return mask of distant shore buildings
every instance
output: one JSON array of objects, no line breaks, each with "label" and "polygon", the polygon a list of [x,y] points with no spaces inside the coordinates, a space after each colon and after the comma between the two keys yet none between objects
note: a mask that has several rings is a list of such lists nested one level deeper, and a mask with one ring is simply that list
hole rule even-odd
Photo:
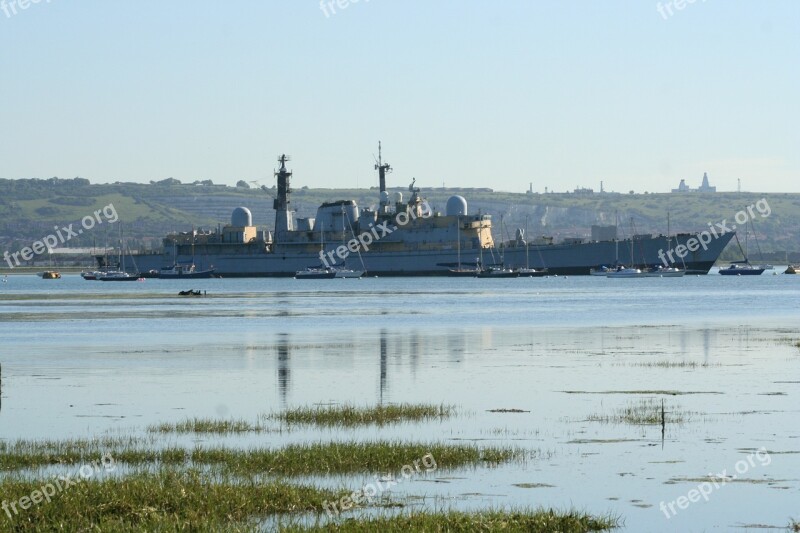
[{"label": "distant shore buildings", "polygon": [[672,189],[671,193],[701,192],[702,193],[714,193],[718,189],[714,186],[710,186],[708,177],[706,172],[704,173],[701,186],[696,189],[691,189],[686,183],[686,179],[681,179],[677,189]]}]

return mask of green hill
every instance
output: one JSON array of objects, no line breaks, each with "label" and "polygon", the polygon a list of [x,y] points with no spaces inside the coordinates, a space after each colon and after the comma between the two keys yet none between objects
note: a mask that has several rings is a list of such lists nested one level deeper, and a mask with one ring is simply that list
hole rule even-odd
[{"label": "green hill", "polygon": [[[666,233],[669,212],[671,233],[703,230],[711,223],[733,220],[736,213],[765,199],[769,207],[769,217],[753,209],[759,248],[767,254],[774,253],[775,260],[783,258],[785,251],[800,252],[800,194],[715,193],[645,194],[569,194],[565,193],[531,194],[496,192],[489,189],[425,189],[421,192],[436,210],[443,212],[448,196],[459,193],[468,200],[470,212],[482,212],[494,216],[495,240],[512,238],[516,229],[528,227],[528,235],[553,235],[557,241],[567,237],[589,237],[591,224],[610,225],[619,220],[620,234],[643,233]],[[272,208],[274,189],[220,186],[209,183],[182,184],[171,179],[149,184],[130,183],[92,184],[86,179],[46,179],[0,180],[0,250],[17,250],[54,231],[54,226],[79,225],[80,219],[107,205],[113,205],[123,226],[127,241],[135,248],[151,249],[160,247],[162,237],[168,232],[203,227],[210,228],[226,224],[233,209],[241,205],[252,209],[255,225],[271,230],[274,219]],[[291,200],[298,216],[313,216],[318,205],[325,201],[353,198],[363,207],[377,204],[377,189],[314,189],[302,188],[293,192]],[[69,246],[116,244],[118,227],[104,224],[71,239]],[[409,193],[399,188],[390,191]]]}]

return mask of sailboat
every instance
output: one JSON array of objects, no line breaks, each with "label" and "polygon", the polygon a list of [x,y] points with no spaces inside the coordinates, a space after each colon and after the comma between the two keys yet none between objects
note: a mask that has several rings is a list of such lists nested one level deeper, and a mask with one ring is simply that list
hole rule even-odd
[{"label": "sailboat", "polygon": [[517,270],[510,268],[504,266],[504,252],[501,248],[500,263],[498,264],[494,256],[494,251],[490,248],[489,250],[492,256],[493,265],[483,266],[483,249],[481,246],[480,253],[479,270],[477,273],[477,277],[482,278],[506,278],[519,277],[519,273]]},{"label": "sailboat", "polygon": [[[332,268],[320,266],[309,267],[304,270],[298,271],[295,274],[295,279],[330,279],[334,278],[336,274],[336,270]],[[320,223],[320,253],[324,253],[324,227]]]},{"label": "sailboat", "polygon": [[[753,232],[760,259],[763,262],[757,267],[766,270],[774,270],[774,266],[770,264],[764,263],[763,254],[760,248],[760,244],[755,229],[754,223],[752,219],[750,219],[749,222]],[[746,235],[747,238],[747,232]]]},{"label": "sailboat", "polygon": [[458,214],[456,227],[457,231],[457,261],[458,259],[457,268],[448,270],[448,276],[455,277],[476,277],[480,270],[477,267],[471,268],[462,267],[461,256],[461,246],[460,229],[461,225],[460,218]]},{"label": "sailboat", "polygon": [[[193,227],[192,234],[192,258],[191,262],[183,263],[176,262],[172,265],[168,267],[162,267],[155,277],[162,279],[203,279],[212,278],[215,271],[213,268],[204,270],[197,270],[194,257],[194,244],[195,232]],[[177,242],[173,241],[175,249],[174,257],[177,257]]]},{"label": "sailboat", "polygon": [[742,247],[737,234],[734,234],[735,238],[745,260],[733,262],[726,268],[720,268],[719,273],[721,275],[734,275],[738,276],[745,275],[761,275],[766,270],[763,268],[753,266],[748,260],[746,251]]},{"label": "sailboat", "polygon": [[[60,272],[53,270],[49,270],[37,273],[37,276],[43,279],[61,279],[61,275]],[[52,263],[51,250],[49,247],[48,250],[49,265],[52,269]]]},{"label": "sailboat", "polygon": [[120,225],[120,237],[119,264],[122,269],[114,271],[106,271],[97,276],[97,280],[106,282],[113,281],[144,281],[144,278],[142,278],[137,275],[128,274],[125,270],[125,259],[124,242],[122,236],[122,228]]},{"label": "sailboat", "polygon": [[[675,267],[662,265],[655,265],[649,268],[646,272],[646,277],[683,277],[686,273],[686,266],[683,257],[681,257],[681,261],[683,264],[683,269]],[[670,216],[669,211],[667,214],[667,248],[671,248]]]},{"label": "sailboat", "polygon": [[[610,278],[634,278],[647,277],[647,273],[640,269],[619,264],[619,239],[615,237],[615,262],[613,267],[609,267],[604,265],[597,268],[590,269],[590,275],[595,276],[600,276]],[[631,236],[631,261],[633,261],[634,251],[633,252],[634,240]]]},{"label": "sailboat", "polygon": [[[525,240],[526,256],[526,266],[517,270],[520,277],[543,277],[548,275],[548,271],[547,268],[540,269],[532,268],[530,267],[529,254],[529,243],[527,237],[528,218],[526,215],[526,222],[525,233],[521,236]],[[541,251],[540,253],[540,260],[541,258]],[[517,231],[521,233],[521,230]]]},{"label": "sailboat", "polygon": [[[343,267],[332,267],[335,273],[334,278],[353,279],[360,278],[367,272],[360,253],[360,248],[357,248],[357,252],[362,266],[362,270],[354,270],[346,267],[346,259]],[[345,217],[347,219],[349,225],[350,221],[345,210],[344,205],[341,206],[342,216],[342,241],[344,245],[346,240]],[[352,227],[352,225],[350,225],[351,233],[355,237]]]}]

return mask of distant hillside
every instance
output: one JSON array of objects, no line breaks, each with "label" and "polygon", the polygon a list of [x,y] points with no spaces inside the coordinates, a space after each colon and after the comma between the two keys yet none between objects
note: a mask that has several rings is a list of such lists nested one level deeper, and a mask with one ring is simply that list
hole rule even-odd
[{"label": "distant hillside", "polygon": [[[731,224],[736,212],[765,197],[772,212],[765,219],[756,212],[755,225],[759,244],[764,252],[775,252],[782,258],[785,250],[800,252],[800,194],[715,193],[649,194],[527,194],[494,192],[489,189],[423,189],[422,193],[436,210],[443,211],[447,198],[453,194],[461,194],[468,200],[470,212],[481,212],[493,215],[496,240],[512,238],[516,228],[528,227],[528,235],[552,235],[558,240],[567,237],[589,237],[592,224],[612,224],[619,219],[621,235],[632,233],[631,218],[636,233],[667,233],[667,212],[670,212],[671,232],[698,231],[725,219]],[[55,225],[66,226],[109,204],[114,204],[127,237],[134,247],[145,249],[158,248],[163,235],[171,231],[223,225],[229,222],[231,210],[240,205],[249,207],[258,226],[271,230],[274,220],[272,205],[274,189],[220,186],[209,183],[183,184],[171,179],[151,184],[124,183],[110,184],[91,184],[87,179],[0,180],[0,250],[16,250],[52,232]],[[354,198],[362,208],[377,203],[376,189],[314,189],[300,188],[290,197],[298,216],[313,216],[320,202]],[[108,237],[102,225],[71,240],[70,246],[115,244],[117,226]],[[407,194],[406,189],[392,189]]]}]

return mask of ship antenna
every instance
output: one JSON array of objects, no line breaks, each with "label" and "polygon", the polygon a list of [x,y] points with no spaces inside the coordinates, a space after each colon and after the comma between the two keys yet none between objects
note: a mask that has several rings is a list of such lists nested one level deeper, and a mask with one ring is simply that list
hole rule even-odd
[{"label": "ship antenna", "polygon": [[380,201],[381,205],[388,205],[388,200],[386,200],[386,174],[392,172],[392,167],[387,163],[383,163],[382,158],[382,146],[380,140],[379,142],[378,157],[374,168],[379,171],[379,183]]}]

